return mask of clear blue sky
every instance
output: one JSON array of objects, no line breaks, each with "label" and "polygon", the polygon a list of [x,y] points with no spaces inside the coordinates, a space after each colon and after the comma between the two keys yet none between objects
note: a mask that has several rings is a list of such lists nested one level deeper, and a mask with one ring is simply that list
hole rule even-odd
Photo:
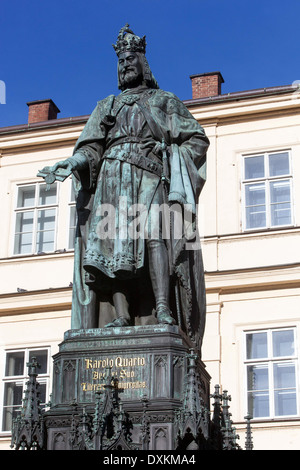
[{"label": "clear blue sky", "polygon": [[117,93],[117,58],[112,46],[121,27],[127,22],[137,35],[146,35],[147,45],[147,57],[151,68],[161,88],[174,93],[183,100],[192,98],[190,75],[220,70],[224,78],[223,93],[290,84],[300,79],[299,52],[300,41],[299,36],[300,0],[92,0],[1,0],[0,17],[0,42],[1,46],[0,79],[6,84],[6,104],[0,104],[0,127],[26,123],[28,111],[27,102],[51,97],[61,111],[59,118],[89,114],[95,106],[97,101],[112,93]]}]

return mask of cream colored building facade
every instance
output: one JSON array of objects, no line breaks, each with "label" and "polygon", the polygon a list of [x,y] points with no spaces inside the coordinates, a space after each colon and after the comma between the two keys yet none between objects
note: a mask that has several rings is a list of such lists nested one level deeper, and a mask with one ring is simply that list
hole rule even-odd
[{"label": "cream colored building facade", "polygon": [[[220,90],[211,97],[195,96],[185,104],[203,126],[210,140],[207,168],[207,182],[203,190],[200,203],[200,229],[206,275],[207,299],[207,319],[203,350],[203,360],[211,377],[211,393],[216,383],[231,394],[230,413],[243,447],[245,438],[245,416],[248,411],[254,416],[252,422],[254,449],[300,449],[300,406],[299,385],[300,314],[300,95],[295,87],[288,86],[221,95]],[[57,185],[56,189],[44,193],[45,186],[36,174],[44,166],[71,156],[73,147],[85,124],[87,116],[67,119],[56,119],[0,129],[0,199],[1,203],[0,288],[0,449],[9,449],[11,416],[20,403],[26,378],[26,362],[35,354],[42,364],[40,379],[43,401],[47,402],[51,393],[52,367],[51,357],[55,354],[66,330],[70,329],[70,320],[73,270],[73,252],[72,248],[74,204],[70,179]]]}]

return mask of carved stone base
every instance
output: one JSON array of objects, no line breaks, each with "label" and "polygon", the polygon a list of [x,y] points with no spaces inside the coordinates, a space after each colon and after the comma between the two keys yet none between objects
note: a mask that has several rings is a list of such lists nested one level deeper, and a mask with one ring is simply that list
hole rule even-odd
[{"label": "carved stone base", "polygon": [[[47,449],[74,449],[78,448],[103,449],[123,449],[174,450],[180,445],[189,446],[201,434],[204,440],[209,437],[209,422],[208,415],[210,392],[210,378],[188,339],[177,326],[161,325],[83,330],[70,330],[66,332],[58,353],[54,357],[54,377],[51,409],[46,412],[44,417],[47,434]],[[193,437],[189,442],[183,439],[188,428]]]}]

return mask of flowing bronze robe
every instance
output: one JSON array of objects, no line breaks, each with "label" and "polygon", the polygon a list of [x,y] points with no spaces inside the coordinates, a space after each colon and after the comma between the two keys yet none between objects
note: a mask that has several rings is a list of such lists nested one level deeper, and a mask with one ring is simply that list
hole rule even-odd
[{"label": "flowing bronze robe", "polygon": [[[159,142],[166,141],[170,182],[167,196],[169,204],[178,203],[189,208],[195,226],[198,199],[206,177],[206,153],[209,143],[202,128],[179,99],[171,93],[143,87],[135,90],[127,90],[116,97],[111,95],[97,104],[75,146],[74,153],[83,153],[89,162],[88,169],[80,171],[76,176],[78,225],[75,246],[75,262],[73,290],[72,328],[96,328],[115,318],[115,314],[110,295],[110,286],[114,278],[128,279],[129,284],[136,278],[134,312],[135,324],[155,323],[152,304],[144,300],[151,297],[151,285],[147,275],[147,256],[144,239],[123,238],[118,235],[124,226],[119,203],[120,197],[125,199],[127,209],[134,204],[142,204],[149,212],[151,204],[163,204],[164,200],[164,190],[159,171],[154,171],[146,166],[150,159],[161,171],[162,157],[150,150]],[[200,245],[196,250],[186,250],[186,235],[171,242],[167,242],[172,270],[170,303],[174,316],[179,315],[177,321],[196,346],[200,350],[204,331],[206,306],[203,263]],[[116,233],[115,238],[99,238],[99,228],[101,208],[106,204],[113,205],[116,209],[114,220]],[[175,301],[175,284],[179,289],[179,306]],[[137,290],[140,294],[140,304],[136,297]],[[138,160],[139,156],[144,160],[142,165]]]}]

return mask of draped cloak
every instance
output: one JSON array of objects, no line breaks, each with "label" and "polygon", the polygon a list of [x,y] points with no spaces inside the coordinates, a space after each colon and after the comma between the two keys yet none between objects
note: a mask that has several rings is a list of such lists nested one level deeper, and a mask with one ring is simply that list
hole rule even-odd
[{"label": "draped cloak", "polygon": [[[135,325],[155,323],[153,299],[145,303],[145,299],[151,298],[151,286],[147,268],[147,253],[145,240],[141,237],[133,240],[129,237],[120,237],[125,221],[119,199],[125,200],[125,213],[128,221],[128,210],[132,205],[141,204],[149,215],[151,204],[161,204],[167,201],[170,206],[174,205],[182,209],[178,212],[183,219],[187,213],[184,234],[178,238],[166,241],[171,274],[170,281],[170,306],[178,324],[200,351],[205,326],[206,302],[203,264],[197,224],[197,207],[198,199],[206,177],[206,153],[209,142],[202,128],[179,99],[174,94],[157,89],[143,88],[123,91],[119,96],[111,95],[99,102],[91,115],[74,148],[74,154],[83,153],[89,166],[76,172],[73,179],[77,198],[78,223],[76,233],[72,309],[72,329],[101,327],[117,317],[112,303],[110,287],[113,279],[118,278],[133,283],[135,303]],[[103,208],[114,205],[113,222],[114,237],[103,237]],[[167,176],[160,152],[154,152],[155,145],[163,141],[167,146]],[[169,177],[168,187],[164,186],[162,174]],[[150,313],[146,311],[151,303]]]}]

